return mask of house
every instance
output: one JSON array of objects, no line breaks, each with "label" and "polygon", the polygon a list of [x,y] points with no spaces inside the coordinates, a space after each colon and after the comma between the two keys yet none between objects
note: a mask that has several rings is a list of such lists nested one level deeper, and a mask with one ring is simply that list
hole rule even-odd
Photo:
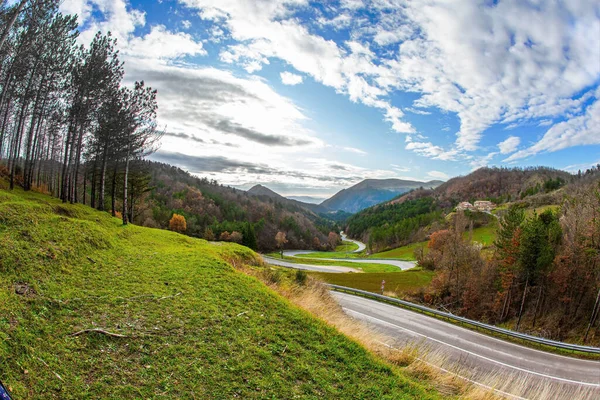
[{"label": "house", "polygon": [[461,202],[456,206],[456,210],[458,211],[473,210],[475,209],[473,205],[469,202]]},{"label": "house", "polygon": [[479,211],[485,212],[489,212],[495,208],[495,205],[490,201],[475,201],[474,206],[475,209]]}]

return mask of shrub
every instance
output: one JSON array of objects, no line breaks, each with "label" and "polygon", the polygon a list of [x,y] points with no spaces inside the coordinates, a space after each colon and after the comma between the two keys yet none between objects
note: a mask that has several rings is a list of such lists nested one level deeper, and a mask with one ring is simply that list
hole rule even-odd
[{"label": "shrub", "polygon": [[174,214],[169,222],[169,229],[176,232],[181,233],[185,232],[187,228],[186,223],[185,217],[182,215],[176,214]]}]

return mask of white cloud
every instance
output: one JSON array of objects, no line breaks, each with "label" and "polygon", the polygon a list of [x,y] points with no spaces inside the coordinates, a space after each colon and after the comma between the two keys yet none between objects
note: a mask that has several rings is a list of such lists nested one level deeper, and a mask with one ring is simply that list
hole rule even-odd
[{"label": "white cloud", "polygon": [[201,42],[196,42],[189,34],[180,32],[178,33],[169,32],[164,25],[152,26],[150,33],[142,37],[132,37],[128,42],[123,53],[129,56],[136,57],[163,59],[174,59],[189,55],[205,55],[206,53]]},{"label": "white cloud", "polygon": [[431,112],[424,110],[419,109],[410,107],[406,107],[405,110],[415,114],[424,115],[430,115],[431,113]]},{"label": "white cloud", "polygon": [[459,150],[445,150],[441,147],[434,144],[430,142],[421,142],[413,141],[409,140],[405,147],[407,150],[411,150],[420,155],[430,158],[448,161],[455,161],[460,154]]},{"label": "white cloud", "polygon": [[[205,55],[206,53],[201,42],[196,40],[189,34],[181,32],[171,32],[163,25],[155,25],[150,28],[150,32],[142,36],[135,36],[134,32],[137,28],[146,26],[146,16],[144,11],[131,8],[130,4],[124,0],[65,0],[60,6],[60,10],[65,13],[75,13],[79,14],[79,20],[81,33],[79,37],[80,44],[88,45],[98,31],[105,33],[110,32],[117,40],[117,44],[123,54],[130,57],[141,58],[152,58],[164,61],[176,59],[188,55]],[[100,13],[91,13],[97,9]]]},{"label": "white cloud", "polygon": [[365,155],[367,154],[368,153],[360,149],[351,147],[342,147],[343,150],[357,154],[364,155]]},{"label": "white cloud", "polygon": [[192,25],[191,21],[187,20],[183,20],[182,22],[182,26],[186,29],[189,29]]},{"label": "white cloud", "polygon": [[499,143],[498,146],[499,149],[501,154],[509,154],[517,150],[518,147],[521,141],[519,137],[511,136],[510,135],[507,139]]},{"label": "white cloud", "polygon": [[[537,143],[510,156],[505,161],[509,162],[527,157],[543,152],[553,152],[570,147],[586,145],[596,145],[600,144],[600,99],[596,99],[592,104],[587,107],[584,114],[577,116],[565,121],[558,123],[551,127]],[[598,89],[597,98],[600,98],[600,89]]]},{"label": "white cloud", "polygon": [[[310,31],[298,18],[294,18],[294,11],[308,5],[308,0],[258,0],[179,0],[188,6],[198,8],[202,17],[214,21],[227,29],[237,42],[221,52],[221,60],[228,63],[238,63],[250,73],[260,70],[272,57],[284,60],[298,71],[310,76],[319,82],[349,96],[351,100],[361,102],[366,105],[380,109],[384,112],[384,119],[390,123],[394,131],[405,133],[416,132],[411,124],[402,118],[402,112],[395,109],[386,98],[388,91],[372,82],[374,78],[386,75],[386,68],[374,62],[375,54],[370,51],[370,46],[350,40],[343,47]],[[348,19],[339,20],[340,12],[331,21],[335,24]],[[361,5],[356,2],[349,2],[349,10]]]},{"label": "white cloud", "polygon": [[288,85],[296,85],[302,83],[303,79],[303,77],[299,75],[291,73],[287,71],[285,71],[280,73],[280,77],[283,84]]},{"label": "white cloud", "polygon": [[435,179],[446,180],[450,178],[446,173],[440,171],[432,170],[427,173],[427,175],[431,178]]},{"label": "white cloud", "polygon": [[[203,17],[218,20],[239,43],[230,46],[222,55],[225,61],[243,64],[249,72],[258,70],[272,58],[282,59],[299,71],[363,104],[380,109],[395,132],[414,133],[415,129],[389,100],[389,95],[396,91],[408,91],[420,94],[413,106],[426,108],[431,107],[456,114],[461,122],[454,146],[425,153],[420,145],[421,154],[472,152],[478,150],[480,141],[487,128],[494,124],[554,117],[579,112],[585,101],[573,100],[573,96],[596,82],[600,74],[600,37],[596,36],[600,9],[594,1],[576,0],[564,5],[544,0],[534,5],[516,0],[506,0],[493,5],[483,5],[478,2],[431,0],[426,2],[382,1],[378,0],[344,1],[338,10],[333,4],[327,7],[329,18],[320,22],[349,27],[351,40],[345,43],[335,43],[310,30],[295,14],[298,9],[306,10],[307,0],[180,0],[188,5],[200,9]],[[390,45],[385,53],[373,55],[372,48],[401,42],[395,51]],[[372,15],[368,23],[361,23],[362,17],[356,10],[367,7]]]},{"label": "white cloud", "polygon": [[395,164],[390,164],[393,170],[400,172],[408,172],[412,169],[411,168],[403,166],[402,166]]}]

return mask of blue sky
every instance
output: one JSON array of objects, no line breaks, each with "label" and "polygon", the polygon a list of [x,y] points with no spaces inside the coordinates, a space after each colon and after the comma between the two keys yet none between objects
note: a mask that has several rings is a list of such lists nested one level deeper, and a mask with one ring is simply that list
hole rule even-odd
[{"label": "blue sky", "polygon": [[276,0],[169,0],[157,1],[95,0],[64,0],[62,11],[80,15],[81,43],[88,43],[97,30],[110,31],[118,38],[128,82],[141,79],[159,90],[159,122],[166,132],[161,149],[152,158],[183,167],[193,173],[245,188],[260,182],[285,195],[307,195],[326,197],[365,178],[447,179],[486,165],[524,166],[545,165],[573,171],[600,163],[600,4],[589,0],[552,1],[342,0],[338,1]]}]

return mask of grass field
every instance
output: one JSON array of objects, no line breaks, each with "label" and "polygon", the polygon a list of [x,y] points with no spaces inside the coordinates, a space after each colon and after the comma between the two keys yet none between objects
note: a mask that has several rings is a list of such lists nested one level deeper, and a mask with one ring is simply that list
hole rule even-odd
[{"label": "grass field", "polygon": [[346,273],[342,274],[324,273],[309,273],[329,283],[379,293],[381,292],[381,282],[385,279],[385,292],[393,292],[398,296],[404,293],[417,290],[426,286],[430,283],[433,277],[433,272],[414,269],[393,273],[378,273],[360,274]]},{"label": "grass field", "polygon": [[[397,272],[401,270],[398,267],[390,265],[354,262],[337,261],[333,261],[316,258],[307,258],[309,255],[302,255],[297,257],[284,256],[283,260],[293,263],[307,264],[312,265],[326,265],[348,267],[355,268],[369,273],[374,272]],[[282,259],[280,255],[276,253],[267,254],[274,258]]]},{"label": "grass field", "polygon": [[[246,248],[232,244],[216,245],[170,232],[133,226],[122,227],[118,219],[81,205],[64,205],[49,197],[17,191],[11,193],[0,190],[0,380],[12,390],[16,399],[58,398],[63,399],[101,398],[188,398],[211,399],[234,398],[294,398],[433,399],[441,397],[423,384],[405,376],[399,368],[378,360],[359,345],[290,303],[258,281],[234,269],[230,263],[256,263],[256,255]],[[90,329],[101,329],[113,336]]]},{"label": "grass field", "polygon": [[335,252],[342,253],[347,253],[356,251],[358,249],[358,245],[353,242],[345,241],[342,244],[336,247]]},{"label": "grass field", "polygon": [[[472,236],[472,241],[480,243],[485,246],[491,246],[496,239],[496,233],[498,225],[497,223],[491,223],[491,224],[477,228],[473,229]],[[469,236],[469,233],[467,230],[463,235],[466,240]]]},{"label": "grass field", "polygon": [[380,258],[397,259],[411,261],[415,261],[414,252],[417,248],[422,247],[426,254],[427,250],[427,241],[423,242],[415,243],[409,245],[378,253],[372,254],[369,258]]}]

